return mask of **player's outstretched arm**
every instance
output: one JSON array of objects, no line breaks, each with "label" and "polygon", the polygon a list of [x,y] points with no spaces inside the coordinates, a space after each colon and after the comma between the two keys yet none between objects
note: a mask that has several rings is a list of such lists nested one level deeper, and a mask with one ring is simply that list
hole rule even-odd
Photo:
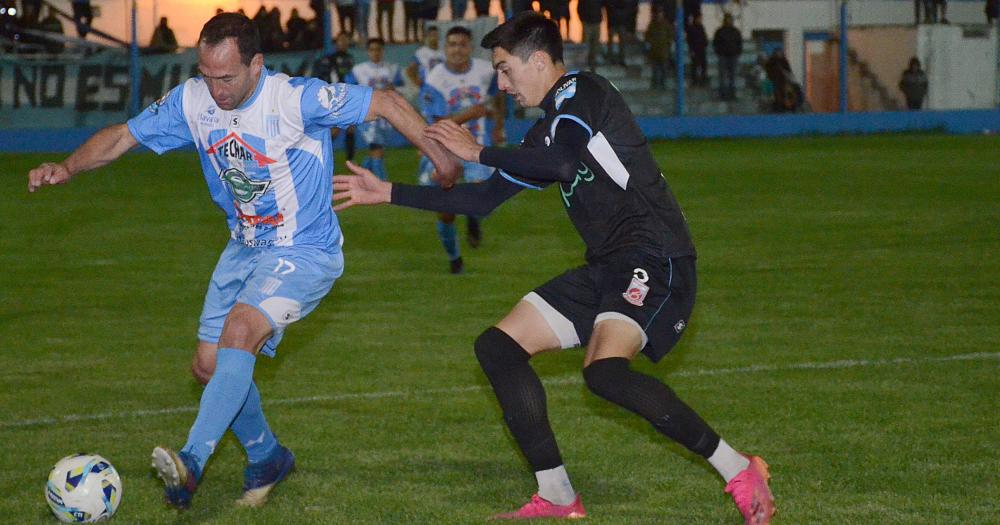
[{"label": "player's outstretched arm", "polygon": [[373,205],[389,203],[391,199],[392,184],[381,180],[370,171],[347,160],[346,165],[353,175],[335,175],[333,179],[334,187],[333,201],[335,211],[340,211],[356,205]]},{"label": "player's outstretched arm", "polygon": [[29,181],[28,186],[29,192],[33,192],[44,185],[64,184],[73,176],[80,172],[100,167],[112,162],[137,144],[126,124],[118,124],[104,128],[92,136],[61,163],[44,163],[31,170],[28,175]]},{"label": "player's outstretched arm", "polygon": [[426,123],[413,107],[407,102],[403,96],[394,91],[376,90],[373,94],[369,112],[365,120],[373,120],[380,117],[385,119],[431,160],[438,172],[445,181],[456,181],[462,172],[462,167],[458,160],[443,147],[423,134]]}]

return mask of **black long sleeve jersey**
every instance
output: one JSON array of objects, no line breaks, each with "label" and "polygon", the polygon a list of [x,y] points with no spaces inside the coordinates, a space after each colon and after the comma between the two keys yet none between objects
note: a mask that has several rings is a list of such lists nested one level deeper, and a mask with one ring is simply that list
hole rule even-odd
[{"label": "black long sleeve jersey", "polygon": [[480,155],[481,163],[499,168],[485,183],[462,184],[450,189],[393,184],[392,200],[394,204],[451,213],[484,215],[524,188],[540,189],[552,184],[557,184],[561,201],[587,248],[586,258],[590,263],[621,250],[639,249],[661,257],[695,256],[695,249],[683,214],[649,149],[648,143],[619,91],[604,78],[590,72],[572,72],[562,77],[545,96],[540,106],[545,114],[530,128],[519,148],[486,148]]}]

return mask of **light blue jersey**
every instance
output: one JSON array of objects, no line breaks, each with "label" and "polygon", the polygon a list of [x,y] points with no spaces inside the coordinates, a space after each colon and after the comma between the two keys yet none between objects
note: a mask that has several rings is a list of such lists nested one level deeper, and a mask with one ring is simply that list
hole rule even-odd
[{"label": "light blue jersey", "polygon": [[329,203],[332,193],[333,151],[329,128],[361,124],[368,112],[373,90],[367,87],[342,84],[329,84],[317,79],[296,78],[264,69],[254,93],[243,105],[231,111],[217,108],[202,77],[193,78],[180,85],[128,122],[128,128],[138,142],[158,153],[193,144],[197,149],[206,181],[213,200],[225,213],[232,238],[248,247],[289,246],[313,246],[331,253],[339,252],[342,239],[338,221]]},{"label": "light blue jersey", "polygon": [[[497,93],[496,74],[490,63],[477,58],[472,58],[468,70],[464,72],[456,72],[449,69],[446,63],[440,63],[432,68],[425,79],[420,92],[421,109],[425,119],[431,122],[453,115],[473,106],[484,104],[488,105]],[[490,123],[486,116],[463,123],[479,144],[486,146],[492,145]],[[463,162],[464,182],[480,182],[492,176],[492,168],[474,162]],[[430,178],[435,166],[425,157],[421,157],[418,175],[419,184],[430,185],[436,184]]]},{"label": "light blue jersey", "polygon": [[[346,82],[375,89],[383,89],[404,86],[401,70],[398,65],[384,61],[377,63],[367,61],[354,66],[346,78]],[[390,142],[389,136],[392,131],[392,127],[385,119],[379,118],[360,127],[360,134],[365,145],[376,144],[384,146]]]},{"label": "light blue jersey", "polygon": [[369,87],[327,83],[317,79],[296,78],[264,70],[250,99],[230,112],[217,107],[203,79],[192,77],[128,122],[128,128],[138,142],[158,153],[193,144],[197,150],[212,199],[225,213],[232,237],[217,264],[204,301],[198,334],[201,341],[217,344],[231,308],[238,303],[252,305],[267,317],[274,332],[260,351],[272,357],[286,327],[312,312],[343,272],[342,233],[331,206],[333,163],[333,149],[329,128],[356,125],[366,118],[373,93]]}]

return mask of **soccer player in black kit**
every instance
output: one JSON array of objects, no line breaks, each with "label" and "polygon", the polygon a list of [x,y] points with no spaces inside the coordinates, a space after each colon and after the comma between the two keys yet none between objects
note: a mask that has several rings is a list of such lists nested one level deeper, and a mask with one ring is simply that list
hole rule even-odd
[{"label": "soccer player in black kit", "polygon": [[561,202],[586,245],[586,264],[563,273],[526,295],[505,318],[482,333],[475,342],[475,353],[494,390],[509,430],[534,471],[540,489],[524,507],[495,517],[510,519],[585,517],[586,511],[571,484],[548,419],[544,388],[528,361],[539,352],[585,346],[583,373],[587,387],[595,394],[646,419],[658,431],[706,459],[719,472],[747,524],[768,524],[775,510],[764,460],[735,451],[660,380],[632,370],[629,363],[640,351],[656,363],[677,343],[689,320],[696,291],[695,250],[683,215],[649,149],[648,144],[620,93],[606,79],[589,72],[565,72],[560,34],[556,24],[531,11],[516,15],[484,37],[482,47],[492,50],[499,87],[527,107],[539,106],[545,113],[516,148],[482,147],[466,130],[444,119],[424,131],[460,158],[497,168],[491,178],[482,183],[437,187],[389,184],[352,165],[353,174],[334,177],[335,210],[357,205],[387,203],[447,213],[485,215],[521,190],[557,186]]}]

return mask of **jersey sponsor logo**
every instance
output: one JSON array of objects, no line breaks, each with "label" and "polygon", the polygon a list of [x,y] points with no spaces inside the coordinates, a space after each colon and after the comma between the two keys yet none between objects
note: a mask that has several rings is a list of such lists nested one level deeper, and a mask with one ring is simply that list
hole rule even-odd
[{"label": "jersey sponsor logo", "polygon": [[577,79],[574,77],[562,84],[557,90],[554,97],[555,110],[559,110],[564,101],[569,99],[575,96]]},{"label": "jersey sponsor logo", "polygon": [[649,279],[648,274],[643,268],[635,268],[633,271],[633,276],[627,289],[622,295],[627,302],[636,306],[643,306],[643,302],[650,288],[645,284]]},{"label": "jersey sponsor logo", "polygon": [[577,170],[576,176],[572,184],[570,184],[567,190],[566,183],[560,183],[560,190],[562,198],[566,207],[570,209],[571,205],[569,198],[573,196],[578,185],[582,182],[591,182],[594,180],[595,176],[594,172],[590,170],[590,168],[581,162],[580,164],[581,168]]},{"label": "jersey sponsor logo", "polygon": [[255,200],[266,191],[270,184],[270,181],[256,181],[249,178],[240,170],[233,168],[227,168],[220,173],[220,178],[226,185],[234,198],[243,203],[249,203]]},{"label": "jersey sponsor logo", "polygon": [[259,152],[248,144],[235,132],[230,132],[229,134],[210,146],[206,151],[207,154],[220,154],[227,158],[247,161],[252,160],[256,162],[259,167],[263,167],[276,162],[276,161]]},{"label": "jersey sponsor logo", "polygon": [[244,226],[249,227],[254,227],[259,225],[276,227],[282,225],[284,221],[284,216],[280,212],[274,215],[254,215],[246,214],[236,205],[237,218],[241,221]]},{"label": "jersey sponsor logo", "polygon": [[320,105],[326,109],[331,109],[342,105],[347,96],[347,86],[344,84],[332,84],[320,88],[317,92],[317,99]]},{"label": "jersey sponsor logo", "polygon": [[221,119],[215,115],[216,109],[214,106],[209,108],[205,111],[199,115],[198,119],[200,124],[208,126],[214,126],[218,124]]}]

